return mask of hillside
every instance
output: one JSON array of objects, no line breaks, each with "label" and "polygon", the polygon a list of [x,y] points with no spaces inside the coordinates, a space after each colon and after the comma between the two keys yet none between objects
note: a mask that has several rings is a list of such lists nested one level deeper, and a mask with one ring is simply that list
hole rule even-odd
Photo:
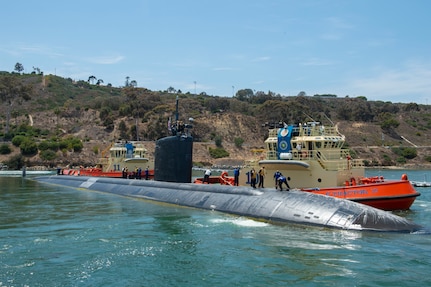
[{"label": "hillside", "polygon": [[[167,122],[169,117],[175,118],[175,98],[179,96],[179,107],[180,119],[194,118],[192,134],[195,139],[193,161],[201,165],[237,165],[256,156],[252,151],[262,148],[268,129],[262,126],[266,122],[274,122],[282,120],[286,122],[304,122],[312,120],[322,121],[325,125],[337,124],[340,130],[346,137],[348,146],[356,153],[356,157],[365,159],[373,166],[399,166],[413,168],[428,166],[430,161],[431,109],[424,105],[366,101],[365,97],[351,98],[342,98],[318,96],[307,96],[287,97],[260,92],[250,93],[248,89],[238,91],[237,96],[233,98],[225,98],[203,94],[197,95],[163,91],[156,92],[145,89],[129,87],[117,88],[92,85],[82,81],[78,82],[53,76],[1,74],[0,81],[4,91],[7,90],[7,80],[3,77],[13,77],[14,85],[22,87],[23,94],[29,86],[29,98],[25,99],[18,94],[11,98],[3,91],[0,122],[2,128],[0,136],[9,139],[18,134],[33,134],[32,139],[38,143],[55,138],[56,140],[72,136],[82,140],[83,148],[78,152],[67,150],[57,151],[55,159],[49,160],[41,159],[40,152],[23,158],[27,166],[37,166],[94,165],[102,153],[112,142],[121,138],[131,140],[138,138],[144,141],[151,157],[154,153],[155,139],[168,135]],[[229,152],[229,157],[218,159],[211,158],[207,148],[216,146],[214,141],[218,136],[221,140],[223,148]],[[418,154],[414,157],[401,162],[394,149],[412,147]],[[20,154],[20,149],[5,141],[13,153],[0,155],[0,162],[5,162]],[[6,133],[8,109],[11,116],[9,123],[10,131]],[[244,141],[240,148],[236,146],[234,141],[239,138]]]}]

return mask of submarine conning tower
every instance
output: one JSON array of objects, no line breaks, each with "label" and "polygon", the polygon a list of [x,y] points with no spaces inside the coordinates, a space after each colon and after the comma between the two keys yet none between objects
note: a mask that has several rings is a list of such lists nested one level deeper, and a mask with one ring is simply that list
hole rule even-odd
[{"label": "submarine conning tower", "polygon": [[[162,138],[156,141],[154,171],[154,180],[159,181],[185,183],[190,183],[192,176],[192,161],[193,141],[193,137],[189,135],[189,130],[193,126],[190,124],[186,124],[183,122],[178,120],[178,96],[176,102],[176,117],[175,121],[171,126],[170,119],[168,123],[172,136]],[[194,122],[191,117],[188,122]]]},{"label": "submarine conning tower", "polygon": [[175,182],[184,183],[191,183],[192,163],[192,158],[193,138],[190,136],[170,136],[157,140],[155,150],[154,180],[158,181]]}]

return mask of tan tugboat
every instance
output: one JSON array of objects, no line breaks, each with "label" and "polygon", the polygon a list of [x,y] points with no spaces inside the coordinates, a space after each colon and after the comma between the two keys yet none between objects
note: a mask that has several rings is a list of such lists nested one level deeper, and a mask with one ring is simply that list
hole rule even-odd
[{"label": "tan tugboat", "polygon": [[[103,152],[102,151],[102,156],[94,168],[66,169],[62,170],[63,174],[70,175],[92,176],[99,177],[112,177],[143,178],[149,179],[154,177],[154,162],[147,157],[147,151],[142,142],[134,141],[120,141],[112,144],[107,152]],[[106,156],[103,155],[107,153]]]},{"label": "tan tugboat", "polygon": [[[352,158],[347,148],[343,148],[346,137],[339,132],[337,126],[328,127],[316,122],[309,122],[304,124],[292,125],[281,123],[270,125],[268,137],[265,141],[265,150],[261,159],[256,161],[254,165],[256,170],[264,166],[266,170],[266,175],[265,185],[274,187],[275,181],[272,176],[279,170],[287,179],[289,186],[307,192],[316,193],[355,201],[385,210],[405,210],[410,208],[419,193],[415,190],[405,174],[398,180],[387,180],[382,177],[365,178],[365,168],[363,160]],[[248,173],[244,172],[248,177],[240,182],[249,183]]]}]

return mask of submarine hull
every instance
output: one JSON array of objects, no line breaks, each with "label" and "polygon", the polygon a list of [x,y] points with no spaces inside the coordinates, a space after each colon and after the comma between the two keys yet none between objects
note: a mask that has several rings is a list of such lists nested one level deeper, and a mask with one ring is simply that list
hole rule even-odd
[{"label": "submarine hull", "polygon": [[255,189],[241,186],[205,185],[200,185],[189,183],[179,183],[155,181],[146,181],[108,178],[86,177],[82,176],[76,177],[57,175],[34,178],[38,181],[46,183],[115,194],[125,196],[173,204],[177,205],[217,211],[232,214],[249,217],[270,222],[305,224],[310,225],[352,230],[396,232],[414,232],[422,229],[422,227],[411,222],[406,219],[388,212],[354,202],[327,196],[293,190],[286,192],[279,192],[272,189]]}]

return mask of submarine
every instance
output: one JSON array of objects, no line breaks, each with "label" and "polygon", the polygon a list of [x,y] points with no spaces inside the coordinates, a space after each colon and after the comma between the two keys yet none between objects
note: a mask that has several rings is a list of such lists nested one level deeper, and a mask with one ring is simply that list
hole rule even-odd
[{"label": "submarine", "polygon": [[192,160],[193,138],[188,131],[193,125],[184,123],[178,120],[178,98],[177,105],[176,120],[170,128],[173,135],[159,139],[156,143],[154,168],[155,172],[154,180],[143,180],[116,178],[57,175],[36,177],[32,179],[47,184],[52,184],[93,191],[110,193],[122,196],[220,212],[257,219],[271,223],[287,223],[334,228],[347,230],[393,232],[414,232],[422,230],[421,226],[395,214],[348,200],[295,190],[282,192],[271,189],[256,189],[246,186],[233,186],[210,184],[192,184]]},{"label": "submarine", "polygon": [[241,186],[236,187],[224,185],[183,183],[123,179],[113,178],[57,175],[36,177],[36,181],[52,184],[94,191],[105,192],[119,195],[189,207],[204,209],[248,217],[272,223],[289,223],[311,225],[349,230],[372,231],[412,232],[421,230],[421,226],[415,224],[402,217],[396,215],[389,212],[351,201],[332,197],[295,190],[280,192],[270,189],[259,190]]}]

